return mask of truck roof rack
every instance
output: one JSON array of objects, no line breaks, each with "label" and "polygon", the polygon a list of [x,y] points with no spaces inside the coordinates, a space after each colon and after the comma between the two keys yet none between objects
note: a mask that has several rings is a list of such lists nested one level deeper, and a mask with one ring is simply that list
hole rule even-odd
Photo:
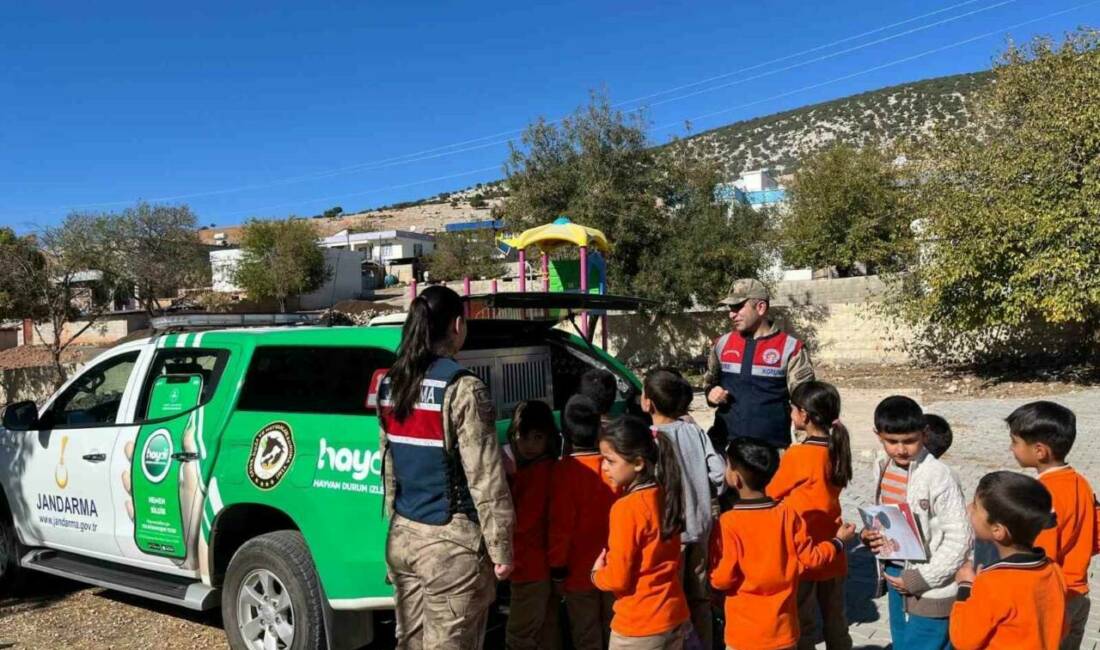
[{"label": "truck roof rack", "polygon": [[223,314],[195,313],[191,314],[175,314],[151,318],[151,327],[156,331],[180,331],[200,329],[214,329],[283,326],[294,326],[320,324],[324,322],[323,317],[319,314],[267,313]]}]

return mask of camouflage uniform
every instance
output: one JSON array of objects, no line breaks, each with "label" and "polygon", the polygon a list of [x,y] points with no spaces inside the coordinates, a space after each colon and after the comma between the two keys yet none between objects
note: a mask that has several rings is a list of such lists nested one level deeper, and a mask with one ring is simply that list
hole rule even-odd
[{"label": "camouflage uniform", "polygon": [[[475,376],[461,376],[445,390],[443,406],[444,446],[450,451],[456,444],[480,524],[461,514],[455,514],[449,523],[437,526],[412,521],[394,513],[395,478],[392,472],[384,473],[386,512],[392,517],[386,552],[387,565],[395,590],[398,648],[413,650],[473,649],[482,647],[489,605],[494,601],[496,585],[492,564],[511,564],[514,513],[496,434],[494,408],[487,387]],[[380,445],[387,467],[392,463],[392,452],[388,446],[385,433],[380,427]]]}]

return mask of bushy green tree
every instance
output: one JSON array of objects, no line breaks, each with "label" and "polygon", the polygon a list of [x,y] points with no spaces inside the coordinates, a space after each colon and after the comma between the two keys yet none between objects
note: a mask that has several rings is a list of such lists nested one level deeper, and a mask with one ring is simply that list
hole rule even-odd
[{"label": "bushy green tree", "polygon": [[496,247],[491,231],[441,233],[436,235],[434,251],[425,258],[426,268],[432,280],[452,281],[467,277],[475,279],[500,277],[504,272],[504,267],[501,261],[496,255]]},{"label": "bushy green tree", "polygon": [[247,292],[250,298],[257,300],[276,299],[282,312],[286,311],[289,298],[316,290],[322,286],[329,275],[322,250],[317,246],[317,233],[310,222],[292,218],[285,220],[252,220],[244,226],[241,243],[242,256],[233,274],[235,283]]},{"label": "bushy green tree", "polygon": [[112,253],[112,241],[99,225],[71,214],[60,226],[47,228],[34,237],[16,237],[9,231],[0,233],[0,318],[30,318],[34,328],[51,355],[55,386],[59,387],[68,377],[62,358],[72,343],[110,309],[116,285],[114,276],[101,270],[101,265]]},{"label": "bushy green tree", "polygon": [[789,189],[789,212],[783,216],[779,240],[783,262],[790,267],[822,268],[835,266],[842,276],[850,275],[857,264],[864,264],[870,272],[896,270],[906,265],[912,251],[911,217],[904,205],[899,184],[899,173],[888,153],[873,147],[859,149],[846,145],[838,145],[808,156],[795,174]]},{"label": "bushy green tree", "polygon": [[1059,45],[1043,37],[1023,46],[1010,45],[994,68],[996,79],[976,107],[974,129],[943,133],[914,154],[915,209],[920,217],[922,264],[904,288],[902,310],[909,321],[925,328],[927,340],[948,342],[947,350],[1018,350],[1024,340],[1042,338],[1050,341],[1058,330],[1068,327],[1084,335],[1073,343],[1074,352],[1095,352],[1100,321],[1100,31],[1085,28],[1069,35]]}]

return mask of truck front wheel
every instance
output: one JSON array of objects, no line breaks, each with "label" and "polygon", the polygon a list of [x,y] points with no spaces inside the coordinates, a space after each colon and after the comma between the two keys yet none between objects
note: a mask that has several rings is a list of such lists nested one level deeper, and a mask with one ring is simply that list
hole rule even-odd
[{"label": "truck front wheel", "polygon": [[22,550],[9,512],[0,510],[0,591],[10,594],[18,591],[22,584],[25,572],[20,564],[20,557]]},{"label": "truck front wheel", "polygon": [[325,647],[324,604],[320,585],[309,550],[300,532],[285,530],[262,535],[248,541],[233,555],[228,567],[222,594],[222,615],[230,646],[235,650],[305,650]]}]

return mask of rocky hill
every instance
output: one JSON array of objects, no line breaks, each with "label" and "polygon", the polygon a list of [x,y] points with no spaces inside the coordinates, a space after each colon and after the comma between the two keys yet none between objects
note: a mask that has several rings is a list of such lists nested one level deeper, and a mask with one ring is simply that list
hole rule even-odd
[{"label": "rocky hill", "polygon": [[[880,145],[928,133],[938,123],[953,127],[965,125],[969,119],[974,94],[992,81],[992,73],[984,71],[924,80],[880,89],[784,112],[734,123],[694,135],[671,146],[688,146],[719,162],[731,181],[745,171],[769,166],[781,174],[793,172],[801,157],[837,141],[859,146]],[[449,222],[490,219],[490,208],[507,195],[506,184],[498,180],[421,199],[324,218],[314,217],[320,233],[325,236],[347,228],[355,230],[397,229],[436,232]],[[215,233],[225,233],[227,243],[234,244],[239,238],[239,227],[207,229],[200,233],[204,241],[212,244]]]},{"label": "rocky hill", "polygon": [[695,135],[680,142],[719,162],[730,177],[735,178],[743,171],[769,167],[784,173],[797,169],[799,158],[837,141],[857,146],[879,145],[926,134],[936,125],[943,124],[951,128],[967,124],[975,92],[992,82],[992,73],[985,71],[936,78],[884,88],[776,114],[734,123]]}]

